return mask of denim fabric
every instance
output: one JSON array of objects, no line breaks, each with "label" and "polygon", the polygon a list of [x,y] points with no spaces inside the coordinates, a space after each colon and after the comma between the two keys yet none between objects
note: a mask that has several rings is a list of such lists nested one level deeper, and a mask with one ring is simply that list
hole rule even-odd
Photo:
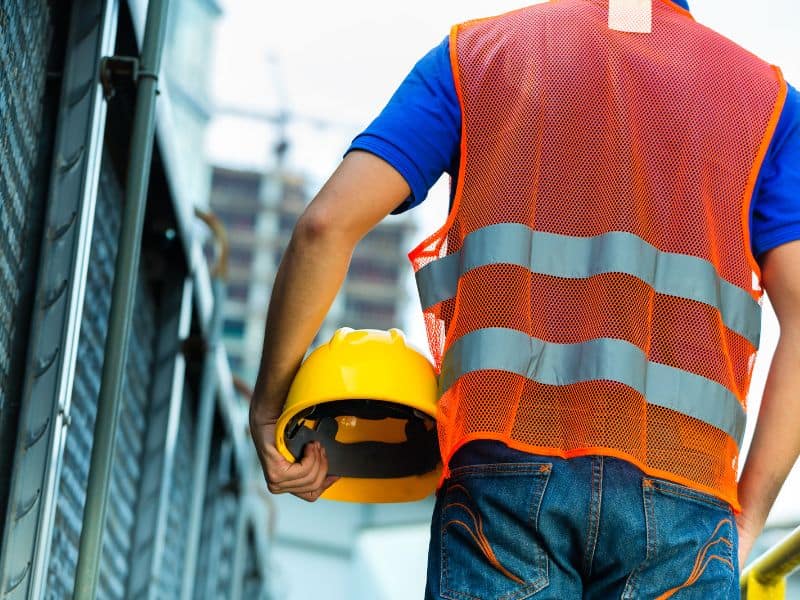
[{"label": "denim fabric", "polygon": [[563,459],[522,453],[495,442],[472,442],[457,452],[450,464],[452,473],[438,492],[431,530],[426,599],[471,600],[518,600],[526,598],[562,600],[651,599],[739,599],[737,531],[729,504],[681,485],[644,475],[637,467],[619,459],[597,456]]}]

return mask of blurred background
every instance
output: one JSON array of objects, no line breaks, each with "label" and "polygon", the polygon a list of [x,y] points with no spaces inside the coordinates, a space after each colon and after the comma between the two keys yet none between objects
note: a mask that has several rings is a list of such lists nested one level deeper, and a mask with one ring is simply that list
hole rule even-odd
[{"label": "blurred background", "polygon": [[[423,597],[431,501],[397,505],[313,504],[267,493],[246,432],[247,398],[258,368],[268,300],[277,266],[298,216],[337,165],[352,139],[376,116],[417,60],[444,38],[454,23],[520,7],[509,0],[382,3],[354,0],[331,3],[275,3],[256,0],[170,0],[159,90],[155,142],[126,370],[100,560],[98,597],[337,599],[406,599]],[[70,598],[75,584],[81,530],[94,517],[84,512],[111,300],[111,286],[130,164],[127,157],[134,92],[123,64],[98,82],[95,68],[102,56],[137,56],[145,29],[146,0],[7,1],[0,7],[0,173],[2,209],[0,249],[0,510],[5,514],[0,571],[0,598]],[[440,181],[422,206],[402,216],[390,217],[359,244],[345,285],[317,339],[327,339],[337,327],[403,328],[417,348],[427,348],[406,252],[443,222],[447,208],[447,181]],[[788,80],[800,85],[800,10],[792,1],[696,0],[691,6],[697,19],[782,67]],[[753,557],[800,524],[800,471],[795,470],[778,500]],[[749,405],[749,440],[779,329],[767,301],[762,344]],[[230,246],[228,274],[219,286],[213,235],[193,214],[196,208],[214,213],[226,227]],[[222,344],[216,343],[215,307]]]}]

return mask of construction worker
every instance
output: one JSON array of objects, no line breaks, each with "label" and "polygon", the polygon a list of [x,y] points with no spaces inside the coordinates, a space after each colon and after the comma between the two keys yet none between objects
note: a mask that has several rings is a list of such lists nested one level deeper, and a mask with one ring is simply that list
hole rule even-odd
[{"label": "construction worker", "polygon": [[[450,36],[419,62],[375,122],[355,140],[347,156],[299,220],[274,285],[262,362],[249,421],[270,490],[314,501],[330,483],[324,450],[309,443],[300,461],[290,464],[274,448],[274,427],[292,378],[342,283],[355,244],[386,215],[416,207],[443,171],[454,177],[448,222],[411,252],[434,360],[441,370],[438,427],[444,472],[433,517],[426,598],[738,598],[739,572],[800,449],[800,96],[774,68],[694,20],[684,0],[558,0],[454,27]],[[761,289],[768,293],[782,327],[742,479],[736,481],[748,390],[759,334]]]}]

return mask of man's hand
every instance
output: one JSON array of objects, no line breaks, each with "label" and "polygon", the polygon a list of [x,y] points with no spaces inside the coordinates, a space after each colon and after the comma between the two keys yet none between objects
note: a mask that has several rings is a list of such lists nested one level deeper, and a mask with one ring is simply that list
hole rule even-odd
[{"label": "man's hand", "polygon": [[328,477],[328,461],[323,447],[317,441],[304,446],[303,456],[299,462],[291,463],[282,456],[275,446],[275,434],[277,419],[260,419],[251,411],[250,420],[250,429],[269,491],[274,494],[290,493],[308,502],[316,501],[326,489],[335,482],[339,477]]}]

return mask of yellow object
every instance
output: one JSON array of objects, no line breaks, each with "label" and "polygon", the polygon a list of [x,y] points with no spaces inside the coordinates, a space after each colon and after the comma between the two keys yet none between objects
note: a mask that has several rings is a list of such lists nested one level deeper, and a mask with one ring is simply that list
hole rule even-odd
[{"label": "yellow object", "polygon": [[408,346],[402,332],[396,328],[387,331],[338,329],[330,341],[312,352],[300,368],[291,386],[276,432],[277,449],[290,461],[298,460],[305,443],[318,440],[326,450],[330,473],[342,477],[321,496],[325,499],[369,503],[410,501],[422,499],[434,491],[441,472],[435,423],[438,393],[436,374],[430,361],[418,351]]},{"label": "yellow object", "polygon": [[776,544],[753,562],[743,573],[740,582],[742,593],[741,598],[748,600],[781,600],[785,599],[786,583],[786,577],[800,566],[800,526],[785,538]]}]

